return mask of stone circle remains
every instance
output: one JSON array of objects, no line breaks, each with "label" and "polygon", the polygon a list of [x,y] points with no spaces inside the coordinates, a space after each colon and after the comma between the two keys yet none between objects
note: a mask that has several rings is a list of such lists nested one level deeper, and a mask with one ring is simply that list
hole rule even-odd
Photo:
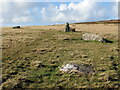
[{"label": "stone circle remains", "polygon": [[91,33],[84,33],[82,36],[82,40],[91,41],[99,41],[105,43],[111,43],[113,42],[101,37],[100,35]]},{"label": "stone circle remains", "polygon": [[60,71],[64,72],[77,71],[83,73],[94,73],[93,67],[89,65],[85,64],[76,64],[72,63],[68,63],[64,65],[60,68]]}]

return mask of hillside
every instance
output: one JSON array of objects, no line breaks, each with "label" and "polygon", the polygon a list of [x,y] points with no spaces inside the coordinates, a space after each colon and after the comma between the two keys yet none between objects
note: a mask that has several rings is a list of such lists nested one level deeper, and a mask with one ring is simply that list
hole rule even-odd
[{"label": "hillside", "polygon": [[[23,27],[20,29],[12,29],[12,27],[6,27],[2,28],[2,63],[2,77],[3,81],[2,85],[1,85],[3,89],[30,88],[118,88],[119,86],[119,78],[120,74],[119,73],[120,69],[117,67],[119,66],[118,59],[118,50],[119,52],[118,43],[118,25],[116,24],[108,24],[110,25],[103,24],[70,24],[71,28],[74,25],[75,29],[76,27],[76,32],[67,32],[69,33],[64,32],[65,25],[60,25],[38,26],[29,26]],[[59,70],[62,65],[66,63],[70,63],[70,62],[82,64],[86,64],[91,65],[94,67],[94,73],[90,74],[77,74],[73,72],[65,73],[60,72]],[[113,41],[113,43],[103,43],[95,41],[85,41],[81,40],[81,38],[82,34],[87,32],[88,33],[96,33],[109,40]],[[115,21],[110,21],[113,22]]]},{"label": "hillside", "polygon": [[90,22],[86,22],[74,23],[77,24],[120,24],[120,20],[119,19],[117,20],[109,20],[97,21]]}]

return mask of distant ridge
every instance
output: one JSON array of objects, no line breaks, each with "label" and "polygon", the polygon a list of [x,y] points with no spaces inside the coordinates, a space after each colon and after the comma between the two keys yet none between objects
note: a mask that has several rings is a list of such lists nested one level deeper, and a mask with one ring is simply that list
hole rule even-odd
[{"label": "distant ridge", "polygon": [[120,19],[116,19],[118,20],[108,20],[96,21],[90,22],[86,22],[74,23],[75,24],[120,24]]}]

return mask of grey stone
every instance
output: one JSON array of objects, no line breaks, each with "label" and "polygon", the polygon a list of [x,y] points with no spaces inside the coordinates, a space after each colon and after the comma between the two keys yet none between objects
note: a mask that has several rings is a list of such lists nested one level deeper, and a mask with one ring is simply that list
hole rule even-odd
[{"label": "grey stone", "polygon": [[65,30],[65,32],[69,32],[70,30],[69,23],[66,23]]},{"label": "grey stone", "polygon": [[70,26],[70,31],[73,32],[75,32],[75,28],[71,27]]},{"label": "grey stone", "polygon": [[100,41],[104,41],[102,37],[100,35],[89,33],[85,33],[82,35],[82,39],[85,40],[91,40]]},{"label": "grey stone", "polygon": [[65,32],[75,32],[75,28],[74,27],[70,27],[68,22],[67,24],[66,22],[65,27]]},{"label": "grey stone", "polygon": [[90,41],[88,40],[95,41],[99,41],[103,43],[112,43],[114,42],[101,37],[100,35],[89,33],[84,33],[82,36],[82,40]]},{"label": "grey stone", "polygon": [[60,71],[69,72],[67,71],[76,70],[78,69],[78,66],[74,64],[69,63],[64,65],[63,65],[61,69],[60,67]]},{"label": "grey stone", "polygon": [[60,71],[65,72],[78,71],[78,72],[87,73],[94,73],[93,67],[89,65],[85,64],[79,64],[70,63],[63,65],[60,69]]}]

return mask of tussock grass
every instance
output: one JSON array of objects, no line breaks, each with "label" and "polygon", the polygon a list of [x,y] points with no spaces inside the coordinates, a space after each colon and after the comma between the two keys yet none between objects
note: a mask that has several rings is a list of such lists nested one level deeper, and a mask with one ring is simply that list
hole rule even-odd
[{"label": "tussock grass", "polygon": [[[38,27],[30,28],[25,27],[22,29],[17,30],[6,29],[5,27],[3,34],[3,60],[2,64],[3,72],[3,82],[2,84],[3,88],[16,88],[20,87],[27,88],[53,88],[57,87],[62,88],[103,88],[117,88],[119,87],[119,83],[118,78],[119,78],[118,57],[118,40],[116,35],[109,34],[106,34],[106,38],[111,40],[114,42],[112,43],[104,43],[93,41],[85,41],[81,40],[81,36],[84,31],[76,32],[68,32],[66,33],[62,31],[52,30],[53,29],[48,30],[48,29],[44,30]],[[82,64],[88,64],[93,66],[95,71],[95,73],[90,74],[62,73],[58,70],[62,65],[71,62]]]}]

